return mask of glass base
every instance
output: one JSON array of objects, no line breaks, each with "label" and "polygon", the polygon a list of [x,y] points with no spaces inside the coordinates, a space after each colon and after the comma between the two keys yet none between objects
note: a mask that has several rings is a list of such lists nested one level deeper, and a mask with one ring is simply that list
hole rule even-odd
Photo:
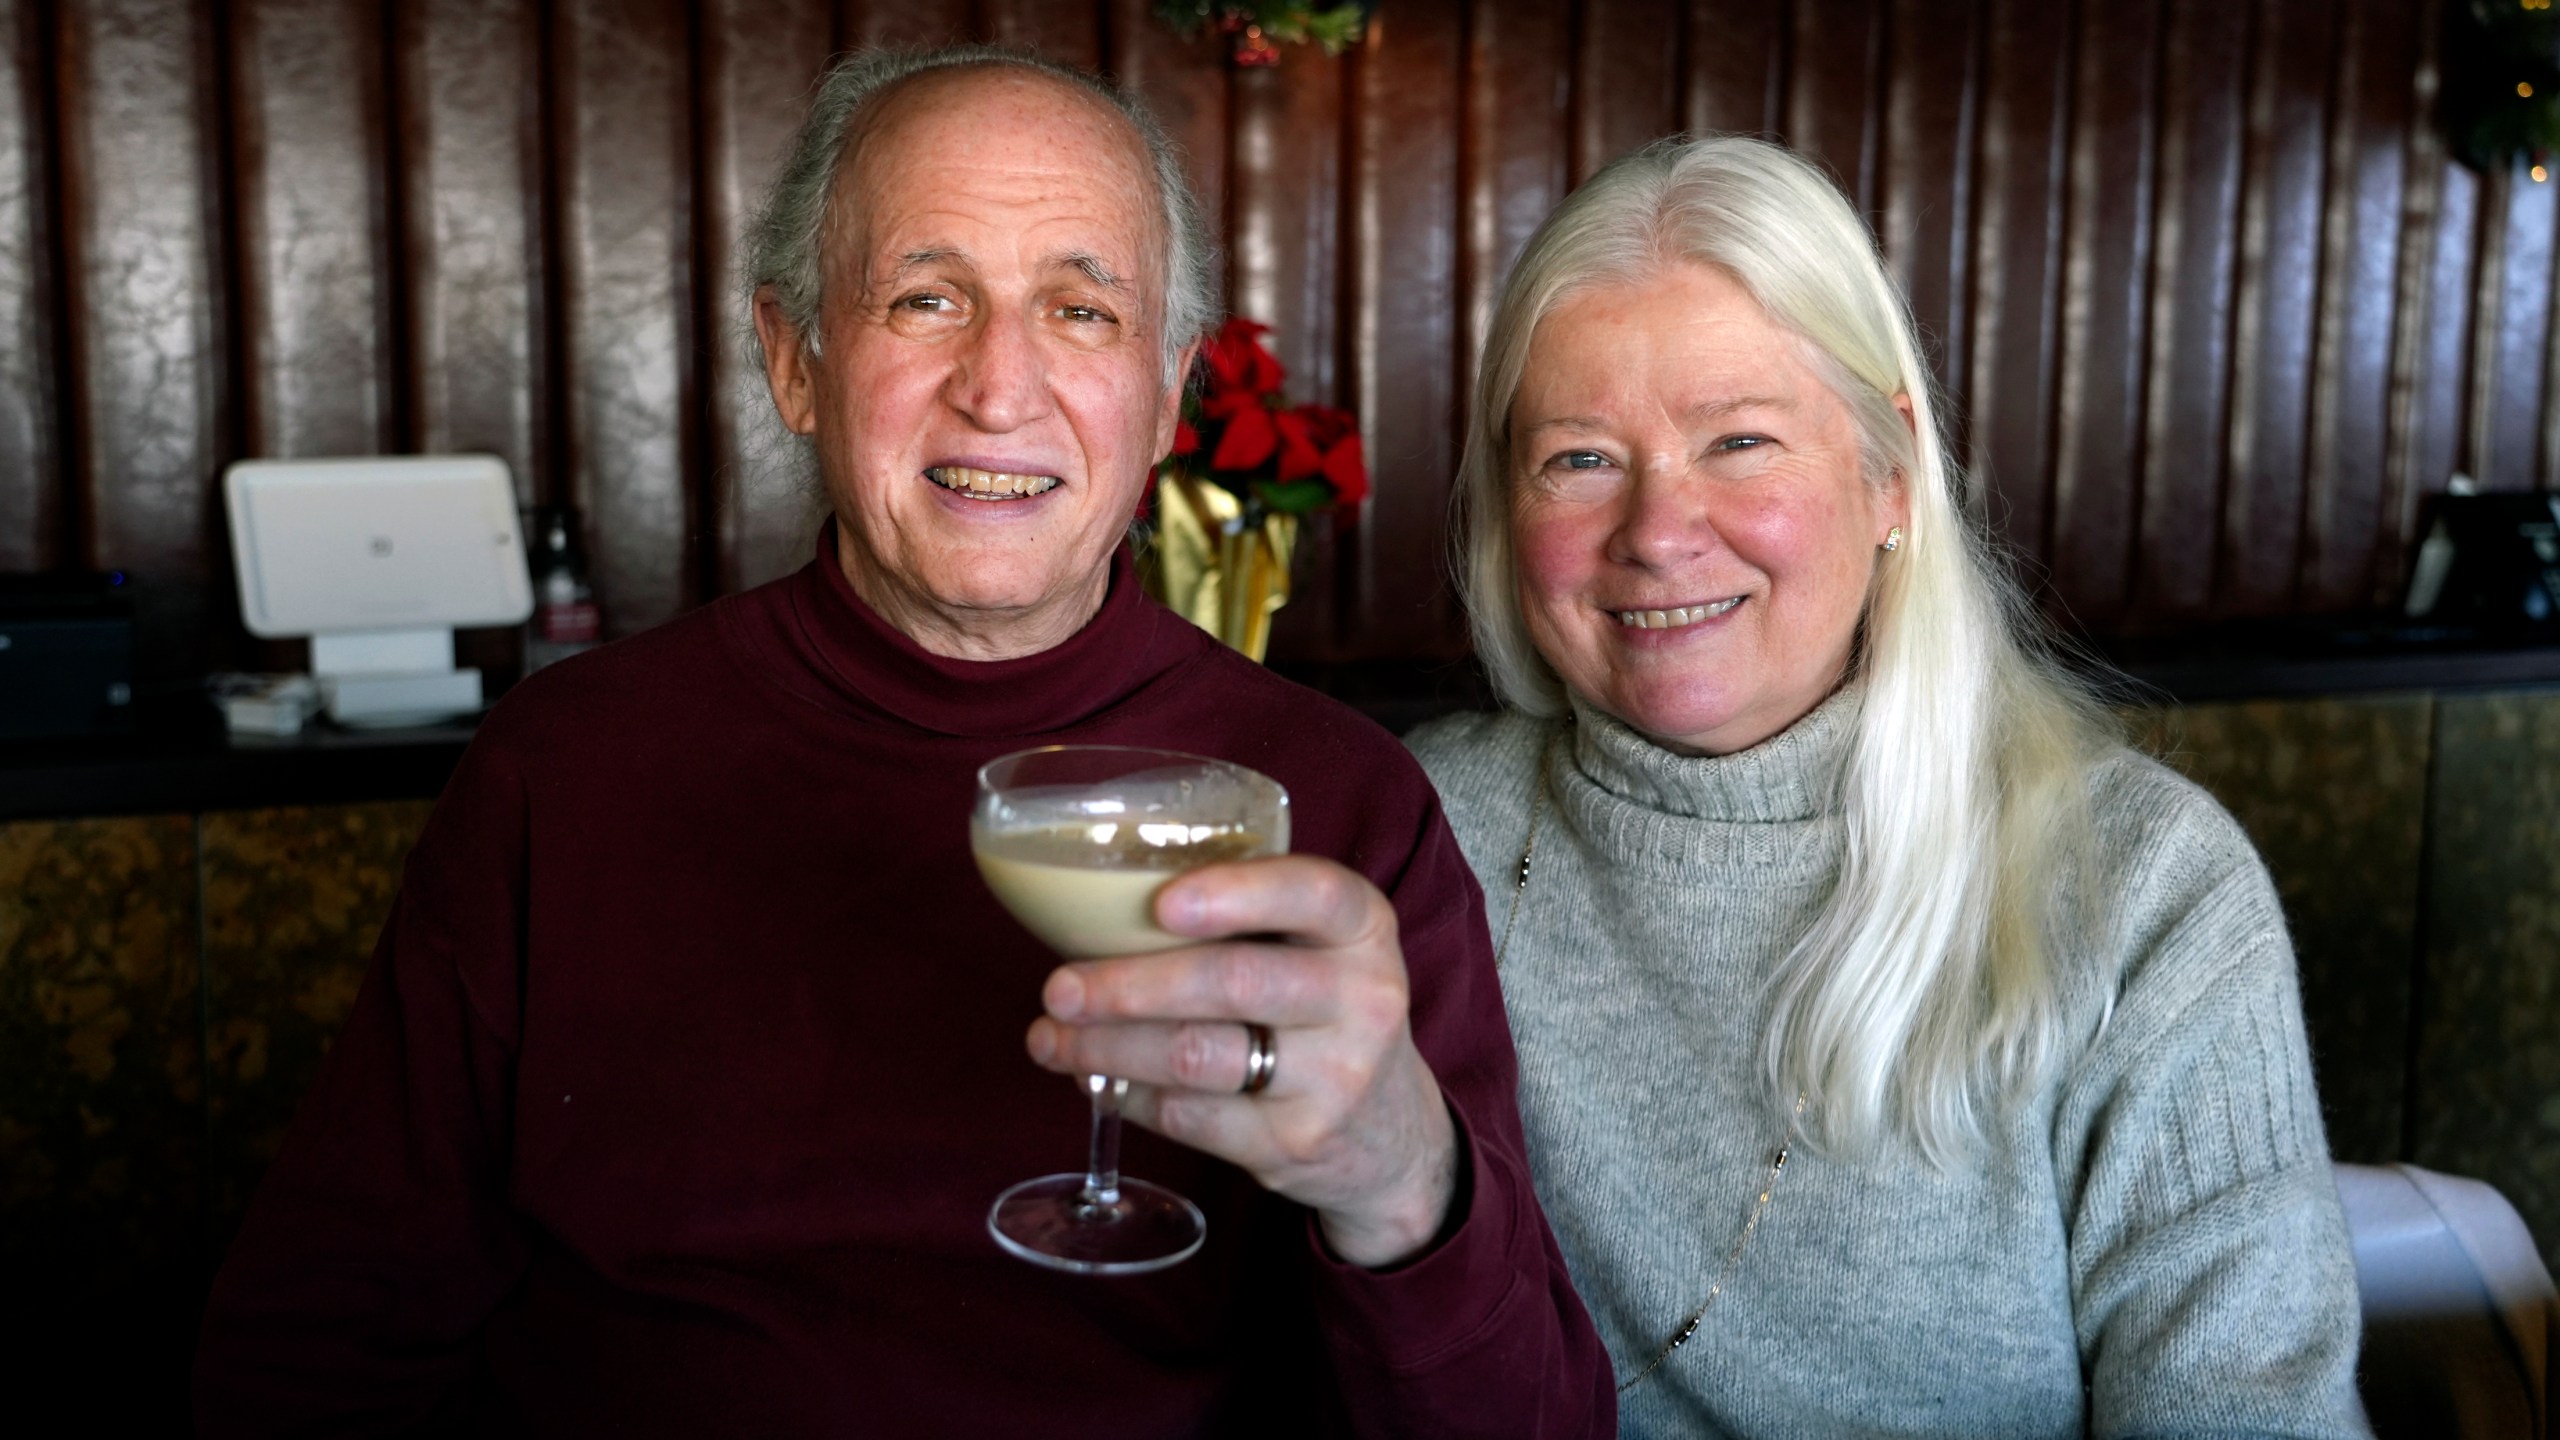
[{"label": "glass base", "polygon": [[1049,1175],[1011,1187],[997,1199],[988,1217],[989,1232],[1004,1249],[1025,1261],[1073,1273],[1111,1275],[1146,1273],[1189,1259],[1203,1244],[1206,1228],[1202,1212],[1183,1196],[1145,1181],[1122,1178],[1116,1205],[1105,1208],[1086,1203],[1084,1173]]}]

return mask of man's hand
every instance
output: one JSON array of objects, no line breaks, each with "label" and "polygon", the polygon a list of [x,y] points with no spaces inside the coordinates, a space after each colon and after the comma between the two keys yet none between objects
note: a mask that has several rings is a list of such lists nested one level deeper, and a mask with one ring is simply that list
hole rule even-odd
[{"label": "man's hand", "polygon": [[[1045,1015],[1030,1026],[1025,1045],[1035,1062],[1064,1074],[1102,1073],[1132,1081],[1124,1113],[1134,1123],[1238,1165],[1269,1189],[1316,1210],[1328,1244],[1345,1261],[1375,1269],[1410,1258],[1438,1233],[1455,1190],[1456,1134],[1436,1080],[1413,1043],[1408,1020],[1409,988],[1392,905],[1354,871],[1321,857],[1289,856],[1204,867],[1171,880],[1155,897],[1156,918],[1167,931],[1212,942],[1148,955],[1071,963],[1054,972],[1044,988]],[[1267,1090],[1240,1095],[1250,1043],[1245,1021],[1270,1027],[1275,1064]]]}]

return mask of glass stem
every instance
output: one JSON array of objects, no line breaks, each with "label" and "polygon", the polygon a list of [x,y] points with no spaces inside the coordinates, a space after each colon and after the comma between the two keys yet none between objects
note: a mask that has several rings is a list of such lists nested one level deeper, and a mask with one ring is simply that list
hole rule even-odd
[{"label": "glass stem", "polygon": [[1098,1209],[1115,1209],[1120,1201],[1119,1149],[1122,1123],[1120,1110],[1128,1088],[1128,1081],[1098,1074],[1087,1075],[1085,1082],[1092,1100],[1092,1120],[1087,1174],[1083,1202]]}]

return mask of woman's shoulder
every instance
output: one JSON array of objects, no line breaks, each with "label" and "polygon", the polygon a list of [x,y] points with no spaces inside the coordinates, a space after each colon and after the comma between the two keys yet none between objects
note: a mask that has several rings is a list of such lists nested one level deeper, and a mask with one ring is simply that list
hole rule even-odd
[{"label": "woman's shoulder", "polygon": [[1438,718],[1414,729],[1403,738],[1437,792],[1452,827],[1472,859],[1482,861],[1489,838],[1514,832],[1529,801],[1535,768],[1552,723],[1506,710],[1497,712],[1465,712]]},{"label": "woman's shoulder", "polygon": [[2124,745],[2114,745],[2097,757],[2090,770],[2091,819],[2101,853],[2118,862],[2218,872],[2256,864],[2256,851],[2242,826],[2208,790],[2157,759]]},{"label": "woman's shoulder", "polygon": [[2101,758],[2089,774],[2095,864],[2111,877],[2115,927],[2110,984],[2095,988],[2082,1042],[2067,1054],[2046,1136],[2068,1227],[2074,1310],[2082,1340],[2120,1357],[2092,1391],[2091,1414],[2136,1431],[2168,1430],[2190,1412],[2182,1389],[2214,1366],[2256,1377],[2219,1385],[2259,1417],[2291,1417],[2291,1433],[2356,1434],[2352,1385],[2355,1291],[2353,1263],[2337,1211],[2292,952],[2275,889],[2241,826],[2206,790],[2155,760],[2121,749]]},{"label": "woman's shoulder", "polygon": [[1429,721],[1409,732],[1403,739],[1447,803],[1482,800],[1518,790],[1520,777],[1535,763],[1551,724],[1507,709],[1494,712],[1460,712]]},{"label": "woman's shoulder", "polygon": [[2243,827],[2209,791],[2159,761],[2118,746],[2094,763],[2089,786],[2093,896],[2110,912],[2109,934],[2118,966],[2113,988],[2212,988],[2222,985],[2293,985],[2292,951],[2275,885]]}]

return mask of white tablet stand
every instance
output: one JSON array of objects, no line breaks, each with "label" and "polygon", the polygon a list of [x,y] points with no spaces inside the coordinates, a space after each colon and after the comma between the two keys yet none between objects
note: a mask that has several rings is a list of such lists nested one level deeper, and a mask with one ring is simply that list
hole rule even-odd
[{"label": "white tablet stand", "polygon": [[478,711],[484,702],[480,673],[454,667],[455,626],[521,624],[533,606],[512,487],[503,463],[487,455],[241,462],[226,470],[225,483],[245,624],[263,639],[310,635],[312,668],[331,718],[344,726],[377,727],[428,723]]},{"label": "white tablet stand", "polygon": [[311,665],[330,718],[343,726],[370,727],[425,724],[479,711],[484,703],[480,671],[455,667],[453,628],[316,634],[311,639]]}]

